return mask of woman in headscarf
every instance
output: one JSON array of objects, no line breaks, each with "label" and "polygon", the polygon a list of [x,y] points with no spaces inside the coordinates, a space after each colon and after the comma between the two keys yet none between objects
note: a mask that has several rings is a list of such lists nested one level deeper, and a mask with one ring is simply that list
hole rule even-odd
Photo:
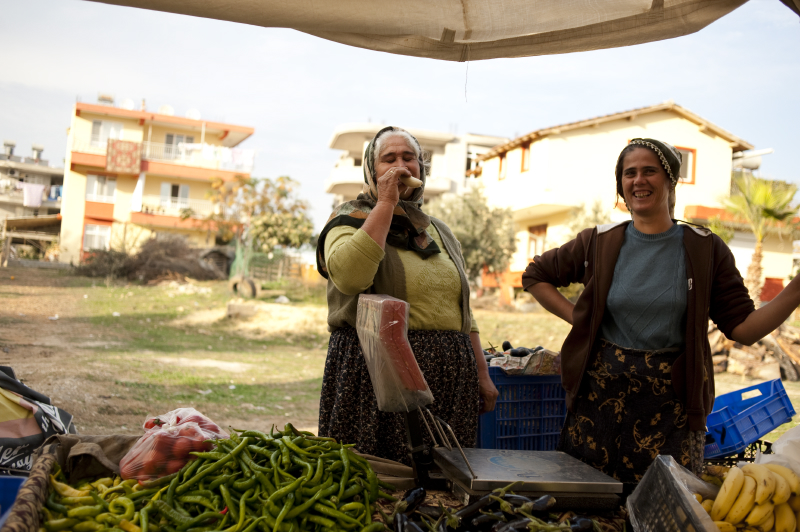
[{"label": "woman in headscarf", "polygon": [[410,305],[408,340],[435,400],[429,408],[452,426],[462,446],[475,446],[479,411],[493,410],[497,392],[489,376],[479,337],[478,328],[470,309],[469,289],[459,242],[444,223],[425,214],[422,209],[424,189],[430,167],[417,140],[404,129],[387,127],[377,133],[366,149],[363,160],[364,189],[357,199],[338,206],[321,232],[317,247],[318,270],[328,281],[328,323],[331,334],[320,401],[319,434],[357,445],[359,451],[409,464],[404,421],[400,414],[378,411],[375,395],[355,328],[358,297],[361,293],[383,294],[407,301]]},{"label": "woman in headscarf", "polygon": [[[779,326],[800,303],[800,277],[796,277],[770,304],[756,310],[729,249],[721,239],[705,228],[680,224],[674,219],[675,189],[680,173],[681,155],[673,146],[655,139],[637,138],[621,151],[616,166],[616,189],[631,213],[632,221],[584,229],[574,240],[534,258],[523,275],[523,286],[548,310],[574,326],[562,346],[562,382],[567,392],[568,414],[561,435],[559,448],[625,483],[629,492],[658,454],[672,455],[679,463],[699,474],[703,464],[706,417],[712,410],[715,395],[713,366],[707,332],[709,317],[728,338],[749,346]],[[575,282],[586,286],[574,306],[555,289]]]}]

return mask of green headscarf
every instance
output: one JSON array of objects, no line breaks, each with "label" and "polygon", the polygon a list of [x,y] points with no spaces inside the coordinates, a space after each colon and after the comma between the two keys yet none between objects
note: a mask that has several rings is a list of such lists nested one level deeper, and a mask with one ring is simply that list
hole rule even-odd
[{"label": "green headscarf", "polygon": [[380,130],[369,143],[365,150],[363,161],[364,189],[357,199],[339,205],[330,216],[318,239],[317,246],[317,270],[326,280],[328,276],[324,254],[325,240],[329,231],[335,227],[343,225],[360,228],[377,202],[377,180],[374,149],[377,139],[388,132],[399,131],[407,133],[417,145],[419,156],[420,175],[423,185],[413,191],[412,195],[406,200],[401,199],[395,207],[386,243],[394,247],[413,251],[425,258],[442,251],[427,232],[430,222],[430,217],[422,211],[424,190],[427,178],[421,148],[417,139],[401,128],[390,126]]}]

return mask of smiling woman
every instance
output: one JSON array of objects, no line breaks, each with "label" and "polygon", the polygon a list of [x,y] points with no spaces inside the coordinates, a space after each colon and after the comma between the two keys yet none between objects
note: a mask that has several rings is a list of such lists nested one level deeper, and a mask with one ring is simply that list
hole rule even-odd
[{"label": "smiling woman", "polygon": [[[681,155],[672,145],[655,139],[633,139],[621,152],[615,169],[617,194],[622,196],[632,215],[632,221],[586,229],[573,240],[534,259],[523,276],[523,286],[548,310],[573,325],[562,347],[562,382],[566,390],[569,410],[558,448],[623,481],[630,492],[657,454],[668,454],[698,474],[702,466],[706,416],[711,412],[715,395],[711,354],[706,330],[710,318],[729,339],[750,345],[778,326],[800,303],[800,282],[797,277],[768,306],[755,310],[728,246],[707,229],[678,223],[673,217],[676,184],[680,175]],[[555,288],[580,281],[586,288],[573,306]]]}]

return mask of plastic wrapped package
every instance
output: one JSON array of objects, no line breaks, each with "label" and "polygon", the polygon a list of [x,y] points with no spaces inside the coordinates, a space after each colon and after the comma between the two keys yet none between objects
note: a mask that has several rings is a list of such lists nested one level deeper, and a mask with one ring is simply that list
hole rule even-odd
[{"label": "plastic wrapped package", "polygon": [[376,396],[378,409],[382,411],[391,412],[411,411],[433,402],[433,396],[418,365],[407,338],[409,315],[409,303],[386,295],[371,295],[361,294],[358,301],[356,329]]},{"label": "plastic wrapped package", "polygon": [[705,499],[716,498],[719,488],[698,478],[668,455],[657,457],[648,469],[634,491],[628,498],[626,503],[631,523],[635,532],[650,532],[677,531],[718,532],[718,528],[692,494],[698,493]]},{"label": "plastic wrapped package", "polygon": [[149,480],[171,474],[178,471],[193,457],[190,453],[194,451],[208,451],[213,445],[206,440],[226,439],[230,436],[210,419],[193,408],[180,408],[160,416],[148,418],[143,426],[146,432],[120,461],[120,474],[123,479]]}]

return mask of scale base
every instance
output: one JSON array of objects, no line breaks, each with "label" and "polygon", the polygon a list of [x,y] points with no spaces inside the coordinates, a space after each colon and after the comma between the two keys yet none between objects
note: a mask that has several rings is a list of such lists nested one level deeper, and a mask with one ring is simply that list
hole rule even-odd
[{"label": "scale base", "polygon": [[[552,511],[597,511],[618,510],[621,504],[621,500],[619,496],[613,494],[591,493],[582,494],[578,493],[546,492],[532,492],[515,490],[514,493],[534,499],[544,495],[550,495],[557,499]],[[491,491],[475,491],[465,487],[456,481],[451,481],[450,489],[454,496],[464,505],[468,505]]]}]

